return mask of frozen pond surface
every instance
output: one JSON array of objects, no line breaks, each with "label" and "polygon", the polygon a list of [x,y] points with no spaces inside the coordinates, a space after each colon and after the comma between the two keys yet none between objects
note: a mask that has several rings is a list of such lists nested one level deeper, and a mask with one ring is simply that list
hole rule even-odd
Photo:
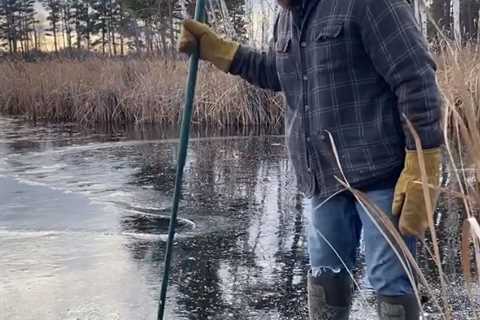
[{"label": "frozen pond surface", "polygon": [[[121,130],[114,133],[80,131],[73,126],[33,126],[21,120],[3,117],[0,123],[0,319],[18,320],[95,319],[155,319],[161,281],[165,243],[173,188],[177,147],[176,132],[166,133],[151,128],[142,130]],[[194,134],[189,153],[183,199],[181,204],[179,233],[176,239],[167,319],[306,319],[305,274],[308,268],[307,263],[304,214],[309,203],[294,191],[283,137],[274,135],[260,136],[255,134],[226,136],[202,132]],[[451,277],[451,299],[456,311],[465,313],[468,308],[461,289],[462,284],[458,276],[458,216],[439,219],[439,224],[445,235],[445,265]],[[367,304],[357,296],[352,319],[375,319],[373,302],[360,268],[357,272]],[[422,267],[431,268],[431,262],[423,258]],[[457,319],[467,319],[467,315],[458,315]]]}]

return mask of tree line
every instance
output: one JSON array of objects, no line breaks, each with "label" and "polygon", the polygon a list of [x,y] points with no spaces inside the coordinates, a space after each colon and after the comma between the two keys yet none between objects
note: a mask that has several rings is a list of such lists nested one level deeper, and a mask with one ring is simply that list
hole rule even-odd
[{"label": "tree line", "polygon": [[[179,23],[185,14],[193,15],[195,0],[39,0],[36,7],[36,0],[0,0],[0,49],[15,55],[35,51],[85,50],[99,52],[109,56],[123,55],[127,52],[143,52],[168,56],[175,56],[175,46],[179,31]],[[480,0],[431,0],[428,7],[422,6],[425,0],[409,0],[413,5],[424,30],[431,38],[437,36],[437,27],[450,37],[476,40],[480,40],[479,23]],[[243,41],[251,40],[254,22],[259,20],[259,13],[251,12],[260,7],[274,8],[270,5],[276,0],[207,0],[208,18],[220,30]],[[45,20],[39,21],[38,4],[42,6]],[[262,40],[266,41],[263,29],[262,24]],[[426,21],[428,15],[435,23]]]},{"label": "tree line", "polygon": [[[175,46],[179,31],[179,23],[185,14],[193,15],[195,4],[193,0],[39,0],[36,7],[36,0],[0,0],[0,49],[12,54],[27,53],[33,50],[43,50],[54,51],[79,49],[99,52],[106,55],[123,55],[127,52],[142,52],[165,55],[175,55]],[[217,6],[211,13],[212,17],[223,17],[228,14],[228,19],[238,33],[245,32],[241,17],[244,11],[245,0],[221,0],[222,6]],[[38,3],[42,6],[46,21],[39,21]]]}]

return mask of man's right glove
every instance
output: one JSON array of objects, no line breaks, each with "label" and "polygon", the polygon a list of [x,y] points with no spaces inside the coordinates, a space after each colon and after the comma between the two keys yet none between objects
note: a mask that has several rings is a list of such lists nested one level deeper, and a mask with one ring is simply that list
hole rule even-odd
[{"label": "man's right glove", "polygon": [[199,46],[201,59],[213,63],[216,67],[225,72],[228,72],[233,61],[236,53],[240,45],[235,42],[222,39],[218,36],[205,24],[192,20],[184,20],[182,31],[180,38],[178,48],[180,52],[190,54]]}]

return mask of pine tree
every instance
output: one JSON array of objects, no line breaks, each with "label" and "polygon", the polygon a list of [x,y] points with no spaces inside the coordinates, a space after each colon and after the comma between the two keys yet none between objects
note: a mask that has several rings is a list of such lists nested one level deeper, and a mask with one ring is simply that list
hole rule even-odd
[{"label": "pine tree", "polygon": [[17,32],[18,26],[17,18],[18,18],[18,5],[17,1],[13,0],[0,0],[0,14],[1,18],[0,31],[0,37],[7,43],[8,51],[13,54],[17,52],[17,48],[18,36]]},{"label": "pine tree", "polygon": [[122,11],[121,4],[119,0],[110,0],[110,7],[109,5],[110,10],[109,14],[110,20],[109,30],[110,36],[111,47],[113,50],[113,55],[116,56],[117,54],[118,40],[119,30],[121,22],[122,16]]},{"label": "pine tree", "polygon": [[59,47],[58,45],[58,41],[57,37],[60,30],[60,25],[62,17],[62,0],[42,0],[42,4],[43,4],[48,13],[47,19],[50,25],[48,31],[52,33],[48,34],[53,37],[54,47],[55,52],[58,52]]},{"label": "pine tree", "polygon": [[120,5],[118,12],[118,31],[120,38],[120,54],[123,56],[125,53],[125,47],[135,51],[140,52],[142,45],[140,38],[140,28],[137,20],[127,6],[122,2]]},{"label": "pine tree", "polygon": [[[21,43],[22,50],[24,53],[30,51],[34,32],[36,23],[38,22],[35,17],[36,13],[34,8],[35,0],[18,0],[19,22],[19,28],[18,32]],[[36,47],[36,42],[33,46]]]},{"label": "pine tree", "polygon": [[[154,23],[156,19],[158,10],[158,4],[156,0],[124,0],[125,6],[132,16],[139,20],[142,23],[143,27],[142,29],[138,23],[133,24],[137,29],[133,32],[135,32],[136,41],[135,42],[136,46],[144,46],[147,52],[152,53],[154,49]],[[143,32],[144,43],[140,42],[141,35]]]},{"label": "pine tree", "polygon": [[34,30],[35,21],[34,0],[0,0],[0,39],[12,54],[20,52],[24,53],[29,51],[31,47],[32,34]]},{"label": "pine tree", "polygon": [[82,40],[84,41],[86,50],[90,50],[92,46],[92,35],[96,33],[95,13],[91,6],[91,2],[89,1],[81,0],[74,6],[75,10],[75,27],[77,38],[77,47],[80,48]]},{"label": "pine tree", "polygon": [[3,48],[7,46],[7,40],[4,32],[3,29],[6,25],[7,22],[6,17],[3,13],[3,9],[2,4],[3,6],[3,0],[0,0],[0,48]]},{"label": "pine tree", "polygon": [[71,50],[73,46],[73,30],[75,26],[75,4],[80,1],[72,0],[63,0],[63,2],[61,5],[61,10],[62,22],[64,37],[66,37],[66,47]]}]

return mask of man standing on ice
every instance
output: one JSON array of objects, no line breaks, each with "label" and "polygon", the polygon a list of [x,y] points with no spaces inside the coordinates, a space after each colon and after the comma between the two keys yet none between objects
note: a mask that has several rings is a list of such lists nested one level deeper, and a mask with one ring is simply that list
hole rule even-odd
[{"label": "man standing on ice", "polygon": [[[352,282],[346,270],[354,267],[360,234],[363,227],[368,279],[376,291],[379,319],[419,320],[419,308],[408,278],[394,252],[358,202],[334,177],[342,177],[334,152],[333,139],[345,177],[352,186],[361,190],[388,215],[400,231],[411,251],[415,251],[416,237],[422,237],[427,227],[427,213],[421,185],[414,182],[421,180],[416,146],[402,114],[412,122],[422,141],[429,184],[437,185],[439,178],[441,134],[441,100],[435,76],[436,67],[407,0],[278,0],[281,8],[275,23],[272,47],[268,52],[260,52],[231,41],[221,39],[207,26],[190,20],[185,21],[179,47],[182,52],[190,53],[198,44],[201,58],[211,62],[221,70],[237,75],[262,88],[284,92],[287,101],[286,124],[289,154],[295,169],[298,186],[312,201],[309,240],[311,271],[308,276],[308,293],[310,320],[341,320],[349,318],[352,295]],[[330,245],[336,249],[342,260],[332,251]]]}]

